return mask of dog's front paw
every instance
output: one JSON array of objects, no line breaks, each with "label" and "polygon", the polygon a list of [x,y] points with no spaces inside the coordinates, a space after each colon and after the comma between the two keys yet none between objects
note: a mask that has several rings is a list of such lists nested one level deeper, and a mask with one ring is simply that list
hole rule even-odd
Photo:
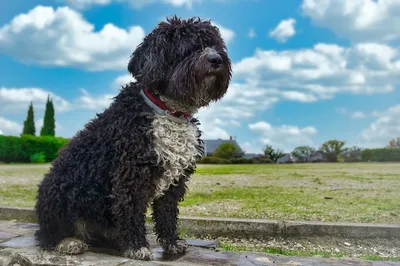
[{"label": "dog's front paw", "polygon": [[148,261],[153,259],[153,255],[150,249],[146,247],[142,247],[138,249],[130,249],[126,251],[125,250],[124,256],[135,260],[146,260]]},{"label": "dog's front paw", "polygon": [[75,255],[80,254],[88,250],[88,245],[79,239],[75,238],[66,238],[60,242],[56,247],[55,250],[60,253],[62,254]]},{"label": "dog's front paw", "polygon": [[186,241],[181,239],[168,244],[166,241],[162,241],[161,239],[160,243],[165,253],[169,254],[174,255],[182,254],[186,252],[188,248],[188,245]]}]

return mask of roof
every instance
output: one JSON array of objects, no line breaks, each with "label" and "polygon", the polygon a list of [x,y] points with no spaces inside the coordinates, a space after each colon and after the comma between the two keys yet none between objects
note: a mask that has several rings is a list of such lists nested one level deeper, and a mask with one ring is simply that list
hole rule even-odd
[{"label": "roof", "polygon": [[261,156],[264,154],[249,153],[245,153],[243,156],[243,158],[249,158],[249,159]]},{"label": "roof", "polygon": [[235,145],[240,148],[241,152],[242,151],[241,147],[240,147],[236,141],[237,140],[232,140],[214,139],[210,139],[208,140],[203,140],[204,142],[205,151],[207,154],[212,153],[222,144],[227,143],[231,143]]}]

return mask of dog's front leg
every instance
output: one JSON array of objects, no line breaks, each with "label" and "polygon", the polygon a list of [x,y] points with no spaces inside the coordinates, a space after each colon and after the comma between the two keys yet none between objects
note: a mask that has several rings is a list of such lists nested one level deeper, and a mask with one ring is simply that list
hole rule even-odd
[{"label": "dog's front leg", "polygon": [[[149,201],[150,190],[150,186],[145,185],[151,183],[147,180],[138,178],[133,179],[129,178],[124,178],[124,176],[120,175],[118,181],[114,183],[112,196],[113,200],[111,209],[115,223],[114,239],[119,245],[125,256],[132,259],[143,260],[152,260],[152,253],[149,248],[149,244],[146,238],[145,216]],[[138,169],[131,168],[132,173],[141,173]],[[129,175],[129,171],[125,171],[125,176]]]},{"label": "dog's front leg", "polygon": [[158,241],[163,248],[166,253],[175,255],[185,253],[188,246],[185,240],[180,239],[178,235],[177,228],[177,220],[179,212],[178,206],[178,202],[182,200],[186,191],[185,179],[183,177],[177,186],[171,185],[162,197],[155,199],[152,204],[153,211],[152,218],[155,223],[155,232],[156,232]]},{"label": "dog's front leg", "polygon": [[120,246],[126,257],[139,260],[152,260],[152,253],[146,238],[145,215],[147,203],[143,198],[132,197],[130,201],[127,201],[119,205],[119,214],[115,213],[116,224],[115,239]]}]

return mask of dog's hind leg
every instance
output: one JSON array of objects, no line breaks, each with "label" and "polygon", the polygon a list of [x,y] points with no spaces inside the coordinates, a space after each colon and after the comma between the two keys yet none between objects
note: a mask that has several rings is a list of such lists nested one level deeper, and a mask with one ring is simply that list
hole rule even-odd
[{"label": "dog's hind leg", "polygon": [[171,185],[162,197],[155,199],[152,204],[153,212],[152,217],[155,224],[155,231],[157,235],[158,241],[163,248],[166,253],[175,255],[185,253],[188,247],[186,241],[179,238],[177,230],[177,219],[179,212],[178,206],[178,202],[182,200],[184,195],[186,191],[185,179],[182,178],[177,186]]},{"label": "dog's hind leg", "polygon": [[73,217],[67,213],[67,199],[61,196],[63,192],[59,187],[54,185],[54,181],[50,173],[43,180],[39,187],[39,191],[35,208],[36,213],[39,225],[39,229],[35,235],[38,240],[41,247],[47,249],[53,250],[59,242],[65,238],[73,236]]}]

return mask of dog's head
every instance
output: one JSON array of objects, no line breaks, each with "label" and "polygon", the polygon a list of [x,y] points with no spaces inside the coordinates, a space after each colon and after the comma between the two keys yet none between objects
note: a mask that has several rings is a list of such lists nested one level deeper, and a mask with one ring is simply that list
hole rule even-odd
[{"label": "dog's head", "polygon": [[221,98],[226,93],[231,77],[231,63],[227,53],[226,46],[217,27],[213,26],[210,22],[194,18],[182,20],[175,16],[161,23],[150,33],[145,37],[143,42],[134,51],[128,65],[128,70],[136,80],[153,93],[158,95],[188,109],[197,109]]}]

